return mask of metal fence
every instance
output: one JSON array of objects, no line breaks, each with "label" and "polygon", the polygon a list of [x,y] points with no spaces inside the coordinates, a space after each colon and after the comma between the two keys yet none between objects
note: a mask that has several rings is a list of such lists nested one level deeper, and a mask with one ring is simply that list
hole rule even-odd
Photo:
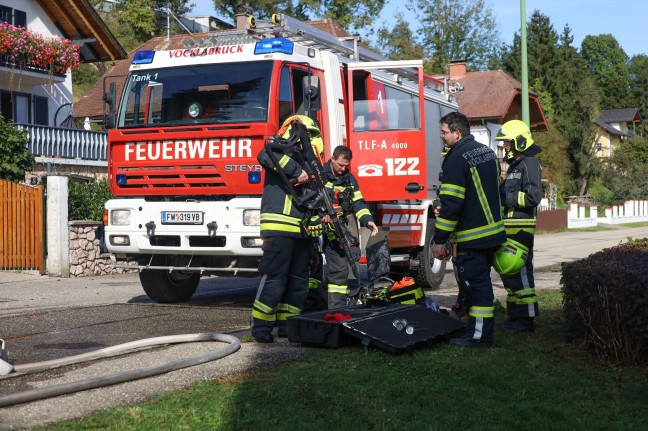
[{"label": "metal fence", "polygon": [[51,157],[99,161],[107,161],[107,133],[79,129],[59,128],[33,125],[17,124],[16,128],[27,131],[29,140],[28,145],[28,149],[30,153],[37,157]]}]

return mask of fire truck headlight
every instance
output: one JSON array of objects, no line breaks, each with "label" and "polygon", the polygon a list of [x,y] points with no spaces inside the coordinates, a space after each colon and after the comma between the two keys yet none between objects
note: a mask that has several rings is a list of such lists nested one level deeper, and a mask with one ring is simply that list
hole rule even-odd
[{"label": "fire truck headlight", "polygon": [[243,213],[243,224],[246,226],[259,226],[260,224],[260,210],[244,210]]},{"label": "fire truck headlight", "polygon": [[241,237],[242,245],[245,248],[257,248],[262,247],[263,243],[263,239],[256,237]]},{"label": "fire truck headlight", "polygon": [[202,108],[201,104],[197,102],[193,102],[187,108],[189,116],[192,118],[196,118],[200,116],[202,112]]},{"label": "fire truck headlight", "polygon": [[129,246],[130,244],[130,240],[128,236],[126,235],[111,235],[109,238],[111,245],[116,246]]},{"label": "fire truck headlight", "polygon": [[110,210],[110,224],[113,225],[123,226],[131,224],[131,210]]}]

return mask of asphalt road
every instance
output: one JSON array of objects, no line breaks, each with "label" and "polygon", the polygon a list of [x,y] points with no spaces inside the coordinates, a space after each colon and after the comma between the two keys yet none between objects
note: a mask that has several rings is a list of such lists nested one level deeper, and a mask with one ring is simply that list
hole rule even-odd
[{"label": "asphalt road", "polygon": [[[210,332],[229,333],[238,336],[249,335],[249,318],[258,278],[211,278],[202,280],[199,289],[189,303],[166,305],[154,303],[144,295],[136,274],[70,279],[59,279],[26,274],[0,273],[0,338],[4,338],[9,350],[9,358],[18,365],[65,357],[145,338],[178,334]],[[93,390],[41,400],[0,409],[0,429],[24,429],[84,416],[94,411],[144,400],[163,392],[187,387],[203,380],[212,380],[232,373],[253,372],[261,366],[269,366],[298,356],[305,350],[299,345],[282,340],[270,345],[243,342],[239,351],[220,360],[154,377]],[[162,347],[32,374],[0,377],[0,396],[28,389],[100,376],[198,354],[223,347],[224,343],[202,342]],[[648,227],[632,228],[611,226],[611,230],[592,232],[572,232],[538,235],[534,249],[537,289],[558,288],[560,281],[560,263],[582,258],[599,250],[617,245],[628,238],[648,238]],[[430,293],[441,306],[449,307],[456,296],[456,288],[449,264],[441,290]],[[502,298],[506,295],[497,276],[493,274],[496,296]]]}]

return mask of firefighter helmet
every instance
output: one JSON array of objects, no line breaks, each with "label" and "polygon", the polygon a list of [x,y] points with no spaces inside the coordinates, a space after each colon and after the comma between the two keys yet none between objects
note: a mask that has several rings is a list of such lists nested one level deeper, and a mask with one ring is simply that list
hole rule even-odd
[{"label": "firefighter helmet", "polygon": [[523,121],[517,120],[511,120],[502,125],[502,126],[496,137],[496,140],[505,141],[512,141],[514,149],[519,152],[524,152],[533,145],[534,141],[533,141],[529,127]]},{"label": "firefighter helmet", "polygon": [[529,248],[510,238],[507,238],[507,241],[495,252],[493,260],[493,265],[496,271],[501,275],[514,275],[518,273],[525,264],[528,257]]},{"label": "firefighter helmet", "polygon": [[315,150],[318,156],[324,152],[323,143],[320,130],[313,119],[304,115],[294,115],[285,120],[279,132],[282,138],[288,138],[290,135],[290,126],[293,122],[297,121],[305,125],[311,137],[311,144]]}]

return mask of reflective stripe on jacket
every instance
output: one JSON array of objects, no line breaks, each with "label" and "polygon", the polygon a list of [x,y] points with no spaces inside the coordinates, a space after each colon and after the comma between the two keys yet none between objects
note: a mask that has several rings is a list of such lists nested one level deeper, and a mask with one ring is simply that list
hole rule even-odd
[{"label": "reflective stripe on jacket", "polygon": [[501,180],[498,160],[494,152],[488,147],[474,140],[473,135],[468,135],[456,143],[448,152],[443,161],[443,181],[439,193],[441,204],[440,213],[436,220],[434,238],[434,243],[445,243],[454,231],[458,248],[475,248],[480,249],[496,247],[506,241],[505,229],[500,210],[499,185]]},{"label": "reflective stripe on jacket", "polygon": [[[265,170],[265,176],[263,194],[261,202],[260,227],[262,238],[276,236],[306,238],[307,234],[302,226],[302,222],[308,215],[307,210],[296,204],[288,187],[282,179],[267,152],[265,147],[256,157]],[[302,166],[287,155],[277,150],[274,154],[280,167],[288,179],[297,180],[302,170]]]},{"label": "reflective stripe on jacket", "polygon": [[507,235],[512,235],[521,230],[534,235],[536,224],[536,212],[543,195],[541,181],[541,167],[536,159],[522,154],[520,158],[512,162],[508,168],[506,177],[500,188],[500,196],[503,207],[503,214]]},{"label": "reflective stripe on jacket", "polygon": [[[366,227],[368,222],[373,221],[373,218],[368,208],[361,192],[357,181],[353,174],[347,171],[337,178],[333,172],[330,160],[324,166],[324,172],[327,178],[326,188],[332,199],[333,207],[337,208],[350,206],[350,211],[344,211],[347,213],[352,213],[359,222],[361,226]],[[341,196],[350,201],[343,204]]]}]

